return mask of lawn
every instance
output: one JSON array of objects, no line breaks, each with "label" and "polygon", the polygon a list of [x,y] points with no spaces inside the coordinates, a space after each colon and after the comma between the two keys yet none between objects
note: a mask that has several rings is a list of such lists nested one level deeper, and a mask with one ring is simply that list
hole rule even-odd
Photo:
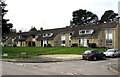
[{"label": "lawn", "polygon": [[7,53],[8,55],[7,59],[8,58],[20,58],[20,54],[23,52],[25,52],[29,55],[35,56],[42,55],[57,54],[77,54],[82,55],[85,50],[87,50],[96,49],[102,51],[103,52],[106,50],[103,48],[87,48],[73,47],[3,47],[2,49],[2,53]]}]

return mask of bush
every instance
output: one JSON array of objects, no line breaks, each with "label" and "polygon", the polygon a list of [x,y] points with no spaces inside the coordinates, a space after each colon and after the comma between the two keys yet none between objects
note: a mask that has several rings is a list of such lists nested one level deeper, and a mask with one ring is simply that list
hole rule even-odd
[{"label": "bush", "polygon": [[78,47],[78,44],[72,44],[71,48],[72,47]]},{"label": "bush", "polygon": [[96,43],[90,43],[89,42],[88,47],[95,48],[96,48]]},{"label": "bush", "polygon": [[52,47],[51,44],[49,44],[45,47]]}]

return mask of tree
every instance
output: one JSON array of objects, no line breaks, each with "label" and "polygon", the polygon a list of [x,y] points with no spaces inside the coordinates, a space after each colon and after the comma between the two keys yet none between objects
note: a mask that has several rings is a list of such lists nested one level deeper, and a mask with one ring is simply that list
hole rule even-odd
[{"label": "tree", "polygon": [[118,14],[116,12],[115,14],[113,10],[108,10],[106,11],[105,11],[101,18],[100,22],[102,23],[107,22],[111,22],[116,21]]},{"label": "tree", "polygon": [[73,11],[73,16],[72,14],[73,17],[71,23],[73,25],[79,25],[92,24],[97,23],[98,20],[98,16],[97,15],[92,13],[92,12],[86,10],[78,9],[80,10]]},{"label": "tree", "polygon": [[8,23],[9,19],[4,19],[5,14],[9,11],[4,9],[6,8],[5,7],[8,5],[4,3],[6,2],[2,0],[0,2],[0,8],[2,8],[2,33],[3,35],[9,33],[11,28],[13,27],[13,24],[12,23]]}]

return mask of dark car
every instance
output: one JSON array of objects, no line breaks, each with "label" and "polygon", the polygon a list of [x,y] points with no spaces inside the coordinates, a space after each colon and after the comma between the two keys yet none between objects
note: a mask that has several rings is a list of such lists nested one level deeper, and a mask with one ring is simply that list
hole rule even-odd
[{"label": "dark car", "polygon": [[83,59],[86,60],[84,59],[91,60],[95,60],[102,59],[106,59],[106,58],[105,54],[104,54],[98,50],[88,50],[84,52],[82,56]]}]

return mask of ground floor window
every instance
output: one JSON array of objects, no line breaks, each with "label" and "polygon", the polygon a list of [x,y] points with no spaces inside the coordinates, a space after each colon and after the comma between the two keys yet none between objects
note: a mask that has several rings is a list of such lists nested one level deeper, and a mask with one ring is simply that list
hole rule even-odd
[{"label": "ground floor window", "polygon": [[106,39],[106,46],[112,46],[112,39]]},{"label": "ground floor window", "polygon": [[100,46],[104,45],[103,44],[103,39],[101,38],[100,37],[99,42]]},{"label": "ground floor window", "polygon": [[62,44],[65,44],[65,40],[64,41],[63,39]]}]

